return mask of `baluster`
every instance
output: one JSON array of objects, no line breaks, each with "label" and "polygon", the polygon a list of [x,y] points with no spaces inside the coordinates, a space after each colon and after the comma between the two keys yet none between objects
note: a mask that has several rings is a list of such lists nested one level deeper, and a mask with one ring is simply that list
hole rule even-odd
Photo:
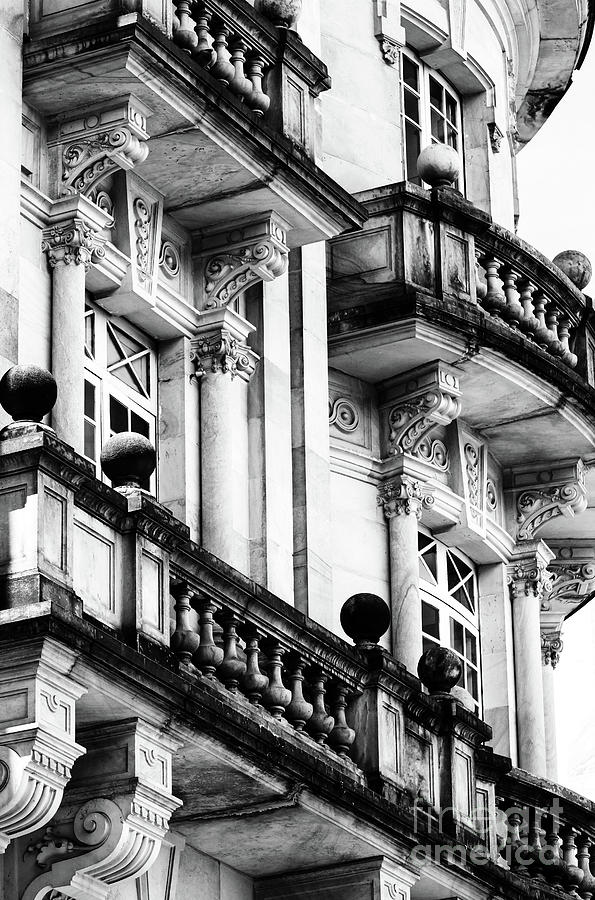
[{"label": "baluster", "polygon": [[293,671],[289,677],[291,688],[292,699],[285,711],[285,716],[291,723],[297,732],[303,732],[305,724],[311,717],[313,713],[313,705],[305,700],[303,693],[303,684],[304,680],[303,671],[304,663],[301,657],[297,656],[293,666]]},{"label": "baluster", "polygon": [[260,671],[258,659],[260,654],[259,644],[260,636],[255,629],[246,639],[246,656],[247,660],[245,673],[241,680],[241,686],[244,692],[252,704],[260,704],[262,696],[268,685],[270,679]]},{"label": "baluster", "polygon": [[475,277],[476,295],[479,303],[483,305],[487,292],[487,284],[481,279],[479,270],[480,268],[481,251],[477,250],[475,252]]},{"label": "baluster", "polygon": [[327,713],[324,700],[326,691],[325,686],[328,677],[319,671],[316,671],[311,681],[311,692],[313,703],[313,713],[308,723],[308,730],[318,744],[324,744],[328,737],[334,726],[334,718]]},{"label": "baluster", "polygon": [[539,322],[534,314],[533,294],[536,289],[535,285],[527,278],[524,277],[517,280],[517,287],[520,295],[519,299],[523,309],[523,314],[520,323],[520,328],[530,340],[534,340],[539,328]]},{"label": "baluster", "polygon": [[212,39],[210,35],[210,26],[212,15],[206,8],[204,3],[196,3],[194,10],[195,29],[197,37],[197,43],[192,52],[193,57],[204,69],[209,69],[216,63],[217,55],[212,45]]},{"label": "baluster", "polygon": [[506,306],[503,312],[503,316],[513,329],[517,330],[523,317],[523,308],[518,299],[516,287],[516,281],[517,277],[510,265],[504,263],[499,270],[499,275],[502,281],[504,294],[506,301]]},{"label": "baluster", "polygon": [[177,25],[175,19],[173,26],[173,38],[176,45],[192,53],[197,44],[198,38],[194,28],[194,23],[191,16],[191,9],[193,0],[174,0],[176,11]]},{"label": "baluster", "polygon": [[328,743],[340,757],[347,758],[352,745],[355,739],[355,732],[348,724],[346,719],[347,696],[348,690],[344,684],[340,683],[335,686],[335,701],[333,705],[334,722],[334,726],[328,737]]},{"label": "baluster", "polygon": [[245,674],[247,666],[245,662],[238,657],[238,642],[237,627],[239,620],[237,616],[233,613],[229,613],[225,616],[224,623],[224,653],[223,660],[217,671],[217,676],[231,693],[236,693],[241,680]]},{"label": "baluster", "polygon": [[578,833],[575,829],[570,826],[566,826],[561,830],[562,842],[562,850],[563,858],[567,868],[565,881],[567,890],[572,894],[576,895],[578,887],[584,878],[584,873],[582,869],[578,867],[576,856],[577,851],[575,843],[575,837]]},{"label": "baluster", "polygon": [[229,85],[235,76],[235,69],[230,60],[230,54],[228,50],[228,39],[230,31],[223,21],[217,19],[213,21],[213,48],[216,54],[216,60],[210,70],[210,74],[225,85]]},{"label": "baluster", "polygon": [[487,290],[482,305],[493,317],[500,318],[506,308],[506,301],[503,293],[500,287],[500,280],[498,276],[498,272],[500,265],[498,261],[490,254],[486,254],[480,258],[480,263],[484,267],[485,273]]},{"label": "baluster", "polygon": [[569,346],[570,330],[570,321],[567,316],[563,316],[560,320],[558,327],[558,334],[560,342],[563,348],[563,353],[561,357],[562,361],[573,368],[577,365],[578,357],[571,351]]},{"label": "baluster", "polygon": [[176,628],[171,637],[170,644],[171,649],[177,656],[181,665],[188,668],[191,664],[192,658],[199,645],[200,641],[199,636],[192,625],[192,612],[191,601],[193,593],[185,581],[172,586],[171,591],[176,600],[175,606],[176,620]]},{"label": "baluster", "polygon": [[548,350],[550,336],[546,324],[545,314],[546,300],[544,293],[540,289],[536,289],[533,295],[534,314],[538,323],[538,327],[535,334],[535,340],[542,349]]},{"label": "baluster", "polygon": [[509,865],[510,869],[514,871],[522,867],[526,861],[525,853],[527,849],[525,842],[521,838],[520,829],[523,822],[524,818],[520,810],[514,809],[507,811],[507,820],[508,836],[505,849],[504,856]]},{"label": "baluster", "polygon": [[213,615],[217,608],[209,598],[201,597],[197,602],[199,617],[199,626],[200,642],[193,658],[195,664],[205,677],[212,678],[223,659],[223,651],[214,641],[214,622]]},{"label": "baluster", "polygon": [[247,98],[247,102],[252,111],[258,116],[262,116],[269,110],[271,100],[263,90],[263,83],[265,60],[259,56],[252,56],[247,63],[247,74],[252,86],[252,91]]},{"label": "baluster", "polygon": [[566,867],[560,855],[560,839],[557,832],[558,823],[552,815],[546,816],[546,848],[543,853],[545,865],[544,872],[550,884],[556,887],[562,887],[566,870]]},{"label": "baluster", "polygon": [[241,38],[234,38],[233,45],[231,51],[231,63],[234,68],[234,76],[229,86],[232,91],[243,99],[247,100],[253,89],[252,83],[245,75],[246,55],[247,45]]},{"label": "baluster", "polygon": [[595,891],[595,878],[591,872],[590,861],[590,850],[593,842],[587,834],[580,834],[577,841],[577,849],[578,847],[577,858],[579,867],[583,872],[583,879],[580,886],[580,894],[583,900],[591,900],[592,896]]},{"label": "baluster", "polygon": [[529,807],[529,819],[528,840],[529,856],[527,861],[528,867],[527,874],[531,877],[539,879],[544,879],[543,869],[544,863],[542,854],[543,850],[542,843],[542,837],[546,832],[540,828],[540,813],[535,807]]},{"label": "baluster", "polygon": [[551,304],[547,314],[547,323],[550,339],[548,343],[548,351],[554,356],[559,357],[563,355],[564,349],[558,337],[558,310]]},{"label": "baluster", "polygon": [[283,684],[281,675],[283,663],[282,660],[285,650],[277,641],[274,641],[267,652],[269,660],[268,662],[269,684],[262,697],[262,703],[269,711],[274,718],[280,720],[291,700],[291,692]]}]

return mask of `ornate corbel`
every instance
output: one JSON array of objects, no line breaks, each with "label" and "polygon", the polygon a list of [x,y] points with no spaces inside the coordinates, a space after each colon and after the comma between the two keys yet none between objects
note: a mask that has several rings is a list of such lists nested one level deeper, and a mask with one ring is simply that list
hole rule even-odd
[{"label": "ornate corbel", "polygon": [[70,779],[73,764],[86,750],[75,741],[75,703],[87,690],[66,676],[74,661],[74,655],[47,641],[41,651],[4,651],[0,672],[0,853],[4,853],[10,841],[33,832],[48,823],[61,803],[64,790]]},{"label": "ornate corbel", "polygon": [[398,475],[380,484],[378,489],[377,504],[383,508],[384,515],[388,519],[403,515],[414,515],[420,520],[424,507],[429,508],[433,505],[434,499],[432,494],[421,481],[407,475]]},{"label": "ornate corbel", "polygon": [[191,361],[194,367],[194,376],[199,380],[212,373],[229,374],[232,379],[237,376],[244,381],[249,381],[255,370],[259,357],[246,343],[249,335],[255,328],[231,309],[209,311],[203,314],[196,335],[191,344]]},{"label": "ornate corbel", "polygon": [[387,65],[399,67],[400,53],[406,42],[405,29],[401,26],[400,0],[373,0],[375,17],[375,36],[379,43],[383,58]]},{"label": "ornate corbel", "polygon": [[530,541],[536,539],[539,531],[549,522],[559,516],[573,517],[587,507],[584,466],[580,459],[546,469],[518,470],[512,474],[512,483],[510,489],[514,493],[518,541]]},{"label": "ornate corbel", "polygon": [[383,390],[384,427],[386,432],[385,451],[390,456],[408,454],[429,463],[439,469],[446,470],[449,464],[448,451],[444,442],[431,437],[432,432],[438,425],[448,425],[459,415],[461,408],[459,378],[448,366],[440,362],[435,362],[386,383]]},{"label": "ornate corbel", "polygon": [[488,122],[488,129],[491,148],[493,153],[499,153],[501,149],[501,145],[505,135],[503,133],[495,121]]},{"label": "ornate corbel", "polygon": [[575,608],[585,602],[595,587],[595,549],[591,542],[582,540],[560,544],[556,543],[550,544],[557,555],[549,565],[549,569],[553,576],[552,589],[549,599],[552,609],[558,609],[564,619]]},{"label": "ornate corbel", "polygon": [[551,665],[554,669],[558,664],[563,647],[562,637],[560,632],[541,632],[541,639],[542,661],[544,665]]},{"label": "ornate corbel", "polygon": [[54,164],[56,187],[56,193],[61,195],[80,194],[87,196],[110,214],[113,208],[112,198],[98,187],[104,179],[118,169],[127,170],[144,161],[148,153],[146,119],[150,112],[145,105],[131,95],[102,106],[79,112],[75,117],[58,121],[48,142],[49,148],[55,148],[56,156]]},{"label": "ornate corbel", "polygon": [[270,281],[286,272],[288,263],[287,224],[274,213],[270,212],[258,219],[242,220],[229,224],[226,228],[206,231],[197,236],[199,246],[198,259],[202,271],[204,292],[203,310],[229,306],[244,291],[253,284]]},{"label": "ornate corbel", "polygon": [[87,754],[58,812],[49,826],[31,838],[22,856],[23,871],[19,881],[26,886],[21,900],[44,900],[51,891],[81,900],[107,900],[112,894],[112,886],[138,877],[149,870],[159,854],[171,815],[181,802],[171,795],[171,756],[180,744],[139,719],[84,729],[81,738],[87,746]]}]

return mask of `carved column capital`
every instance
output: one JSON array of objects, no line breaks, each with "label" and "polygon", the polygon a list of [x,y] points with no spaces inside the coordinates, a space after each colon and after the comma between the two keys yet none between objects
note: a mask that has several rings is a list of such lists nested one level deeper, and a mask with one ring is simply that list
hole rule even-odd
[{"label": "carved column capital", "polygon": [[230,224],[224,229],[206,231],[199,236],[199,258],[203,272],[204,296],[203,306],[205,310],[229,306],[248,287],[259,282],[270,281],[286,272],[288,263],[287,224],[273,212],[259,219],[243,220]]},{"label": "carved column capital", "polygon": [[43,230],[41,249],[47,256],[50,267],[54,268],[59,265],[83,265],[87,271],[93,262],[105,255],[104,240],[99,233],[110,221],[110,216],[98,208],[85,198],[78,197],[61,200],[53,204],[49,226]]},{"label": "carved column capital", "polygon": [[523,598],[535,598],[540,601],[551,591],[552,575],[548,570],[548,566],[553,554],[543,542],[533,544],[527,551],[521,551],[513,555],[511,561],[507,567],[507,579],[513,600],[519,600]]},{"label": "carved column capital", "polygon": [[0,668],[0,707],[3,711],[0,733],[0,853],[4,852],[10,841],[33,832],[48,823],[61,803],[63,792],[69,781],[73,764],[86,750],[75,741],[75,703],[87,691],[66,675],[73,662],[72,655],[48,642],[39,654],[5,653]]},{"label": "carved column capital", "polygon": [[255,370],[259,357],[246,343],[248,336],[255,328],[231,309],[207,311],[203,316],[201,324],[191,345],[191,361],[194,367],[195,378],[203,378],[213,373],[229,374],[232,379],[237,376],[244,381],[249,381]]},{"label": "carved column capital", "polygon": [[571,518],[583,511],[587,505],[584,468],[583,462],[579,459],[548,468],[537,468],[517,470],[512,474],[510,489],[513,493],[515,505],[518,541],[531,541],[537,538],[541,529],[554,518],[563,515]]},{"label": "carved column capital", "polygon": [[435,499],[424,487],[423,483],[407,475],[401,475],[383,483],[379,487],[377,501],[378,505],[383,507],[384,514],[387,519],[402,515],[414,515],[419,519],[421,518],[423,507],[430,507]]},{"label": "carved column capital", "polygon": [[557,666],[563,647],[563,643],[560,632],[541,632],[542,661],[544,665],[551,665],[553,669]]},{"label": "carved column capital", "polygon": [[385,453],[390,456],[408,454],[429,463],[435,467],[444,470],[448,468],[449,462],[448,451],[443,441],[430,439],[432,431],[439,425],[447,425],[457,418],[461,409],[461,393],[457,374],[442,362],[435,362],[384,383],[382,390],[381,403],[384,411]]},{"label": "carved column capital", "polygon": [[81,737],[87,747],[87,755],[77,769],[77,775],[49,827],[33,836],[22,855],[23,869],[21,883],[27,884],[21,900],[41,900],[51,891],[87,900],[107,900],[114,886],[123,881],[139,877],[150,868],[158,856],[172,812],[181,804],[171,793],[171,756],[180,744],[146,723],[136,719],[83,730]]}]

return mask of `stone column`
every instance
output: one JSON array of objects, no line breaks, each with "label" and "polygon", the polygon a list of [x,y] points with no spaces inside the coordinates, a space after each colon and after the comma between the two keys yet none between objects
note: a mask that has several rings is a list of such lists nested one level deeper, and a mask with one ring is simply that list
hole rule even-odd
[{"label": "stone column", "polygon": [[563,646],[560,632],[541,632],[542,661],[542,674],[544,705],[544,717],[546,748],[546,775],[549,780],[556,782],[558,777],[557,743],[556,732],[555,678],[554,674]]},{"label": "stone column", "polygon": [[553,554],[543,542],[528,542],[526,547],[519,548],[512,558],[508,570],[508,581],[511,593],[516,687],[518,745],[519,766],[537,776],[546,777],[546,747],[541,645],[540,610],[544,590],[552,578],[546,570]]},{"label": "stone column", "polygon": [[417,674],[417,665],[422,652],[422,620],[419,584],[418,543],[418,521],[421,517],[423,501],[422,483],[407,475],[399,475],[383,483],[379,489],[378,501],[389,523],[389,556],[391,591],[392,633],[392,651],[397,660],[405,665],[410,672]]},{"label": "stone column", "polygon": [[243,514],[247,518],[248,503],[248,472],[236,474],[235,460],[247,456],[247,427],[246,416],[241,414],[239,392],[253,374],[258,358],[245,342],[255,328],[237,313],[226,307],[205,311],[193,343],[191,359],[194,365],[196,377],[200,379],[200,413],[201,497],[202,501],[201,524],[201,542],[207,550],[248,575],[247,533],[243,538],[234,521]]},{"label": "stone column", "polygon": [[47,255],[52,274],[51,368],[58,387],[58,396],[52,415],[52,424],[59,438],[72,445],[77,452],[82,453],[84,448],[84,395],[83,382],[85,321],[85,276],[92,263],[93,255],[102,255],[102,243],[97,234],[112,218],[82,195],[55,202],[51,216],[52,225],[43,231],[42,249]]}]

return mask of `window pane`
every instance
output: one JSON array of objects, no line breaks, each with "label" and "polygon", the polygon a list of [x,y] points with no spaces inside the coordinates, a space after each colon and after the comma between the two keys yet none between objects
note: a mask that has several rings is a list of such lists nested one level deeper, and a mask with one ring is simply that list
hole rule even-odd
[{"label": "window pane", "polygon": [[465,629],[466,649],[465,654],[468,660],[475,665],[477,665],[477,644],[475,636]]},{"label": "window pane", "polygon": [[95,313],[92,311],[88,311],[85,316],[85,354],[91,358],[95,358]]},{"label": "window pane", "polygon": [[458,150],[458,135],[455,129],[451,126],[447,124],[447,141],[448,145]]},{"label": "window pane", "polygon": [[422,651],[424,654],[427,650],[435,648],[439,646],[437,642],[423,635],[422,642]]},{"label": "window pane", "polygon": [[[140,383],[148,396],[150,392],[150,359],[148,353],[143,356],[135,360],[131,364]],[[113,374],[118,374],[118,370]]]},{"label": "window pane", "polygon": [[446,90],[446,115],[450,122],[455,126],[457,122],[457,103],[454,97]]},{"label": "window pane", "polygon": [[422,600],[422,631],[427,635],[439,639],[439,612],[437,608]]},{"label": "window pane", "polygon": [[469,692],[476,701],[479,701],[478,680],[477,671],[467,664],[466,669],[466,687]]},{"label": "window pane", "polygon": [[405,126],[406,174],[406,179],[419,185],[421,180],[417,173],[417,159],[421,150],[420,132],[415,126],[406,121]]},{"label": "window pane", "polygon": [[121,403],[110,395],[110,428],[112,432],[117,433],[129,430],[128,417],[128,409]]},{"label": "window pane", "polygon": [[84,455],[90,459],[95,460],[95,441],[96,429],[94,424],[85,420],[84,423]]},{"label": "window pane", "polygon": [[150,432],[149,423],[141,417],[135,413],[131,411],[131,430],[138,433],[144,435],[148,440],[150,436]]},{"label": "window pane", "polygon": [[405,115],[416,123],[420,123],[420,114],[419,109],[420,105],[419,98],[408,91],[404,91],[404,109]]},{"label": "window pane", "polygon": [[407,56],[403,56],[403,80],[404,84],[412,88],[419,93],[419,67],[411,60]]},{"label": "window pane", "polygon": [[451,642],[451,648],[460,655],[464,655],[464,630],[462,624],[451,618],[450,620]]},{"label": "window pane", "polygon": [[441,114],[432,109],[431,112],[431,133],[433,138],[442,143],[445,141],[445,123]]},{"label": "window pane", "polygon": [[444,91],[442,87],[432,76],[429,77],[430,95],[430,103],[442,112],[444,110],[443,101]]},{"label": "window pane", "polygon": [[84,386],[84,415],[94,420],[96,419],[95,410],[95,386],[85,379]]}]

